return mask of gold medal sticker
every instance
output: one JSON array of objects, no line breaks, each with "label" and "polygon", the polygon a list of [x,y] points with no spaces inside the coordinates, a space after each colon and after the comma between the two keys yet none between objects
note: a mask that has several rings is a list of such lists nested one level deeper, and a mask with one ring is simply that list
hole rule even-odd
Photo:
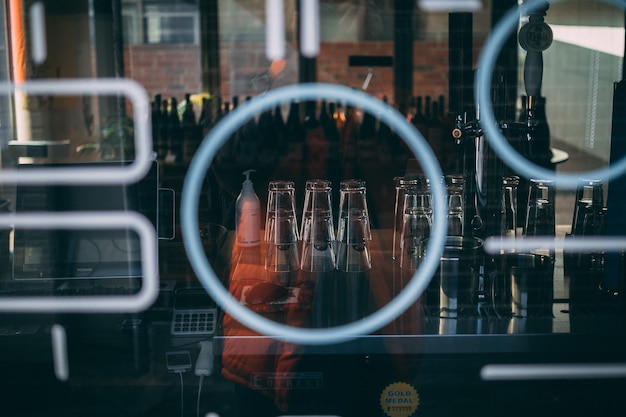
[{"label": "gold medal sticker", "polygon": [[383,411],[390,417],[409,417],[417,410],[419,403],[419,396],[414,387],[407,383],[401,382],[389,384],[382,392],[380,398],[380,404]]}]

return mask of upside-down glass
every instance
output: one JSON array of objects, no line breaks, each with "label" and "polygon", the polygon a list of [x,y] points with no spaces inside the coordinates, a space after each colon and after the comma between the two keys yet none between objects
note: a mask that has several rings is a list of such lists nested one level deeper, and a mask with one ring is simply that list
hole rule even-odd
[{"label": "upside-down glass", "polygon": [[326,180],[317,179],[307,181],[305,186],[306,190],[300,235],[302,240],[301,262],[300,267],[303,271],[314,272],[327,272],[335,269],[335,238],[333,216],[331,201],[331,182]]},{"label": "upside-down glass", "polygon": [[464,198],[464,178],[460,175],[446,175],[445,178],[446,189],[448,194],[448,236],[463,236],[464,228],[464,213],[465,209]]},{"label": "upside-down glass", "polygon": [[400,264],[402,269],[415,270],[418,268],[420,259],[423,252],[423,241],[430,236],[430,232],[432,225],[432,207],[423,203],[422,194],[417,188],[407,190],[405,194],[403,205],[403,223],[400,242],[401,248]]},{"label": "upside-down glass", "polygon": [[265,231],[265,240],[267,247],[265,262],[265,268],[270,274],[269,278],[282,284],[289,285],[289,273],[299,269],[298,252],[298,234],[295,207],[295,190],[294,183],[290,181],[271,181],[268,187],[268,198]]},{"label": "upside-down glass", "polygon": [[409,189],[413,189],[418,185],[418,181],[417,177],[394,177],[395,189],[394,220],[394,225],[392,249],[392,259],[397,259],[400,257],[401,237],[402,230],[404,219],[403,220],[404,206],[404,197]]},{"label": "upside-down glass", "polygon": [[339,221],[337,235],[337,247],[336,268],[338,272],[337,277],[337,298],[345,303],[340,307],[338,323],[347,323],[368,315],[369,301],[369,273],[371,266],[370,241],[372,237],[366,195],[366,186],[364,181],[356,179],[341,181],[340,189]]},{"label": "upside-down glass", "polygon": [[305,186],[306,190],[300,236],[302,241],[301,258],[301,276],[303,281],[307,281],[312,286],[314,293],[311,318],[312,327],[330,327],[334,325],[338,302],[335,289],[335,238],[331,195],[332,191],[330,181],[319,179],[307,181]]},{"label": "upside-down glass", "polygon": [[504,237],[515,238],[517,235],[517,195],[519,183],[519,177],[515,176],[507,176],[502,179],[502,200],[501,235]]}]

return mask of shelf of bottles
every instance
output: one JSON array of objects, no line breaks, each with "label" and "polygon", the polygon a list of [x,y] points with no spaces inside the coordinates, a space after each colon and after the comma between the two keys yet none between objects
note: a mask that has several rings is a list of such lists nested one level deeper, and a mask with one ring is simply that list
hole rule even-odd
[{"label": "shelf of bottles", "polygon": [[[328,181],[330,201],[335,202],[333,222],[341,225],[341,189],[346,181],[359,180],[367,191],[367,222],[375,238],[366,244],[371,254],[368,290],[372,293],[368,302],[363,302],[362,289],[357,292],[354,279],[340,289],[337,278],[331,289],[317,278],[298,281],[305,275],[298,264],[296,278],[271,283],[264,261],[269,244],[262,241],[260,252],[254,258],[259,269],[252,275],[263,278],[271,306],[290,304],[295,293],[310,296],[304,304],[297,304],[312,311],[310,326],[323,327],[344,323],[345,315],[359,319],[391,301],[405,285],[419,266],[432,224],[432,211],[428,204],[428,185],[415,158],[391,127],[380,121],[376,116],[341,103],[321,101],[285,103],[243,122],[240,128],[223,146],[211,165],[211,173],[221,194],[221,202],[207,217],[235,231],[235,200],[240,191],[244,172],[251,171],[256,193],[260,196],[261,218],[267,217],[269,185],[277,181],[289,181],[294,189],[294,222],[299,216],[304,223],[305,191],[310,180]],[[431,326],[410,326],[409,333],[476,332],[476,318],[494,321],[492,326],[480,326],[492,332],[510,332],[573,330],[572,323],[601,314],[621,313],[624,305],[621,294],[613,288],[604,288],[602,277],[602,253],[570,254],[548,248],[527,251],[503,250],[495,255],[484,250],[484,240],[496,236],[522,238],[534,236],[556,238],[554,183],[540,179],[523,179],[500,166],[496,178],[482,179],[495,190],[485,196],[498,198],[481,207],[476,196],[481,195],[475,169],[474,139],[482,132],[470,130],[465,123],[460,142],[454,131],[460,127],[453,115],[447,112],[444,97],[415,96],[405,119],[418,129],[434,150],[443,169],[449,200],[449,231],[439,270],[410,314],[421,316]],[[189,163],[202,140],[209,140],[212,127],[238,108],[239,98],[205,97],[197,110],[188,95],[180,102],[173,97],[168,101],[155,97],[153,127],[156,155],[166,163]],[[601,235],[606,211],[601,182],[581,180],[572,227],[566,237]],[[337,299],[347,303],[353,297],[359,311],[339,307]],[[507,132],[511,136],[527,134],[520,120],[518,129]],[[232,252],[230,277],[225,282],[234,283],[232,259],[244,259]],[[470,327],[450,326],[450,321],[471,321]],[[297,257],[303,257],[301,235],[297,239]],[[344,315],[329,319],[329,308],[335,312],[344,311]],[[385,288],[387,298],[381,299],[378,284]],[[333,240],[331,246],[337,249],[341,242]],[[338,226],[333,232],[339,238],[340,230]],[[563,294],[554,289],[567,287]]]}]

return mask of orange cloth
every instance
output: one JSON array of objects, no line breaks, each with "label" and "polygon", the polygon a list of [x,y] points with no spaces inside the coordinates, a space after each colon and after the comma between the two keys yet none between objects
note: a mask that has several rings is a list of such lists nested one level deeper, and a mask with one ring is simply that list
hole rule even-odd
[{"label": "orange cloth", "polygon": [[[231,381],[259,392],[272,399],[278,408],[284,412],[288,410],[289,389],[281,384],[272,385],[275,375],[293,372],[302,355],[302,346],[263,336],[243,325],[226,312],[223,319],[223,330],[225,338],[222,356],[222,376]],[[290,286],[291,294],[297,294],[294,301],[294,296],[272,303],[251,305],[247,306],[264,317],[278,323],[298,327],[306,327],[309,323],[311,302],[313,291],[311,282],[299,282],[296,275]],[[254,255],[234,256],[234,263],[229,282],[229,291],[235,299],[245,302],[245,292],[256,283],[265,282],[265,272],[262,263],[249,259],[262,259]]]}]

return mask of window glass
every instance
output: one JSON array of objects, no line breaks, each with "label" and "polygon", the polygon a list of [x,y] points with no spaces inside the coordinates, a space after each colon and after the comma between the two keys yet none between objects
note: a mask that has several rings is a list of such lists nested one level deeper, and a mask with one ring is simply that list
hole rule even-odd
[{"label": "window glass", "polygon": [[129,0],[124,2],[123,7],[124,43],[129,44],[145,43],[150,44],[198,44],[199,32],[198,5],[192,2],[172,2]]}]

